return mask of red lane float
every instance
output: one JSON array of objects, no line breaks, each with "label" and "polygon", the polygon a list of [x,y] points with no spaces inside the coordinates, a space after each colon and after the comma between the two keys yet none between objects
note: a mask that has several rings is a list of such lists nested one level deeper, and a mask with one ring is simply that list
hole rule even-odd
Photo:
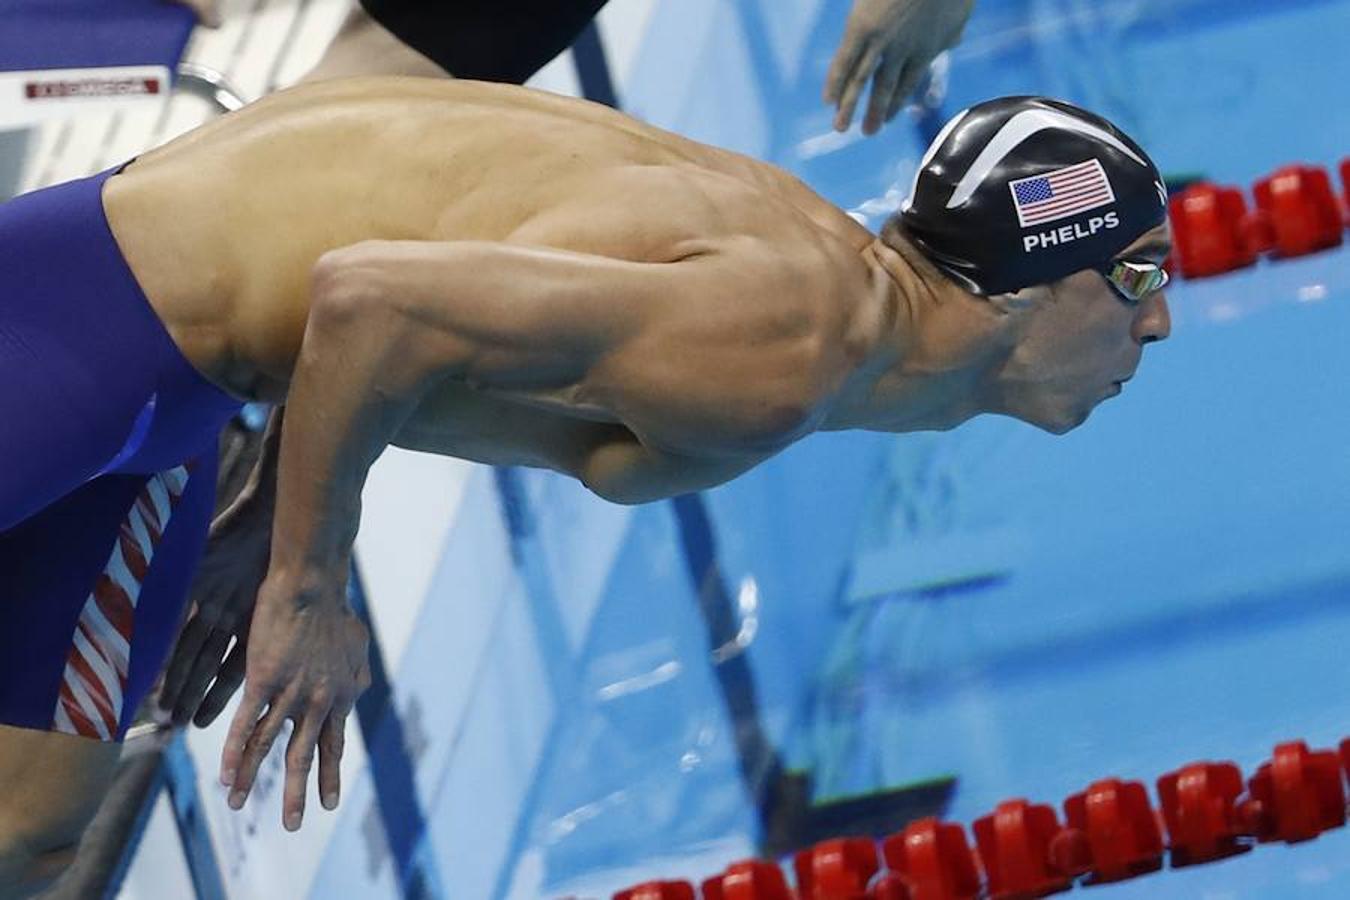
[{"label": "red lane float", "polygon": [[1196,278],[1217,275],[1254,264],[1259,253],[1270,247],[1273,239],[1266,216],[1249,214],[1241,192],[1235,188],[1199,182],[1169,199],[1169,215],[1171,219],[1175,261],[1186,278]]},{"label": "red lane float", "polygon": [[907,881],[900,874],[890,872],[885,874],[873,884],[868,893],[868,900],[914,900]]},{"label": "red lane float", "polygon": [[654,881],[641,884],[621,891],[613,895],[613,900],[695,900],[695,893],[691,884],[684,881]]},{"label": "red lane float", "polygon": [[1168,262],[1187,278],[1200,278],[1230,272],[1253,264],[1261,255],[1270,254],[1277,259],[1297,257],[1342,245],[1344,229],[1350,225],[1350,157],[1339,164],[1342,189],[1338,194],[1328,171],[1324,167],[1302,164],[1287,165],[1254,183],[1251,191],[1256,203],[1250,212],[1241,189],[1204,182],[1192,184],[1169,199],[1168,208],[1175,249]]},{"label": "red lane float", "polygon": [[[1065,800],[1066,825],[1059,824],[1054,808],[1021,799],[1006,801],[973,824],[978,851],[971,849],[961,825],[926,818],[885,839],[880,850],[888,870],[880,872],[876,843],[867,838],[844,838],[823,842],[795,857],[798,891],[790,889],[779,865],[761,860],[739,861],[701,884],[701,900],[977,900],[1028,900],[1068,890],[1082,875],[1087,885],[1136,877],[1160,869],[1165,848],[1173,868],[1212,862],[1251,850],[1255,842],[1303,842],[1347,823],[1345,778],[1350,780],[1350,739],[1346,738],[1336,750],[1312,750],[1302,741],[1283,742],[1245,785],[1239,766],[1230,762],[1195,762],[1157,780],[1161,812],[1152,809],[1143,783],[1108,778]],[[695,900],[695,889],[686,881],[651,881],[614,893],[614,900]]]},{"label": "red lane float", "polygon": [[1343,222],[1339,204],[1333,192],[1328,172],[1320,167],[1305,165],[1289,165],[1255,183],[1253,190],[1258,208],[1269,217],[1273,233],[1273,253],[1276,258],[1296,257],[1339,246],[1342,241]]},{"label": "red lane float", "polygon": [[760,860],[746,860],[734,863],[722,874],[704,881],[701,886],[703,900],[794,900],[793,895],[788,887],[782,871],[776,864]]},{"label": "red lane float", "polygon": [[1081,863],[1071,859],[1058,860],[1060,868],[1088,875],[1087,885],[1122,880],[1156,871],[1162,867],[1164,845],[1158,820],[1142,783],[1108,779],[1093,783],[1086,791],[1068,797],[1064,806],[1068,827],[1081,833],[1085,839],[1086,859]]},{"label": "red lane float", "polygon": [[1278,745],[1270,761],[1262,764],[1249,781],[1249,797],[1239,806],[1246,829],[1262,843],[1278,841],[1292,843],[1310,840],[1324,832],[1346,824],[1345,798],[1340,759],[1334,750],[1312,752],[1303,740]]},{"label": "red lane float", "polygon": [[794,862],[799,900],[865,900],[869,883],[880,867],[875,843],[869,838],[847,838],[823,842],[810,849],[796,854]]},{"label": "red lane float", "polygon": [[1243,841],[1243,833],[1236,806],[1237,797],[1244,791],[1241,771],[1235,763],[1197,762],[1161,777],[1156,783],[1168,836],[1171,864],[1175,868],[1210,862],[1246,852],[1252,847]]},{"label": "red lane float", "polygon": [[977,819],[973,825],[979,854],[984,866],[990,900],[1028,900],[1068,889],[1072,884],[1072,878],[1052,864],[1051,843],[1061,829],[1055,811],[1048,805],[1032,804],[1022,798],[1002,802],[992,814]]},{"label": "red lane float", "polygon": [[1344,219],[1348,227],[1350,227],[1350,156],[1340,162],[1340,172],[1343,190],[1342,198],[1343,204],[1342,210]]},{"label": "red lane float", "polygon": [[930,817],[914,822],[899,834],[888,837],[883,843],[882,850],[885,861],[891,872],[903,881],[908,893],[901,895],[906,900],[976,900],[982,888],[981,873],[974,852],[968,843],[964,829],[958,824],[941,822],[935,818]]}]

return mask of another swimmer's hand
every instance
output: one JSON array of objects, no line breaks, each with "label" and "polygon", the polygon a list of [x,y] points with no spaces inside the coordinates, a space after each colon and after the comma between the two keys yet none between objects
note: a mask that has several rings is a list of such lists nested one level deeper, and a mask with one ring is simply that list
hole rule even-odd
[{"label": "another swimmer's hand", "polygon": [[207,545],[190,590],[194,612],[181,633],[168,666],[159,696],[160,709],[170,713],[174,725],[182,727],[190,720],[202,728],[214,721],[243,681],[250,623],[257,595],[268,569],[276,491],[276,469],[285,407],[277,406],[271,411],[255,465],[238,497],[213,521]]},{"label": "another swimmer's hand", "polygon": [[241,809],[253,785],[259,767],[288,718],[295,724],[285,754],[286,773],[283,806],[283,825],[288,831],[298,830],[303,818],[308,777],[317,749],[319,798],[325,809],[336,809],[340,792],[339,764],[343,750],[345,722],[361,692],[369,686],[368,633],[346,602],[346,565],[321,571],[309,570],[291,574],[272,571],[262,585],[252,622],[243,699],[231,725],[222,757],[221,782],[230,788],[229,806]]},{"label": "another swimmer's hand", "polygon": [[169,663],[158,699],[161,709],[170,713],[174,726],[183,727],[190,721],[203,728],[215,720],[243,681],[250,624],[258,591],[266,574],[270,553],[272,513],[271,497],[243,496],[215,520],[192,586],[193,612],[181,633]]},{"label": "another swimmer's hand", "polygon": [[873,134],[896,115],[907,98],[913,93],[932,60],[944,50],[956,45],[971,13],[974,0],[855,0],[843,39],[833,59],[824,88],[824,100],[838,109],[833,126],[839,131],[847,131],[867,81],[872,80],[871,96],[862,126],[864,134]]}]

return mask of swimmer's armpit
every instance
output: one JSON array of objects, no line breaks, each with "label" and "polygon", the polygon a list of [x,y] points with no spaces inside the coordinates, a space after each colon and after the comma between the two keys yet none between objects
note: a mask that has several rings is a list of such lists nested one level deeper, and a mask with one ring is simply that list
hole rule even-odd
[{"label": "swimmer's armpit", "polygon": [[747,456],[730,459],[693,459],[646,446],[624,428],[616,426],[614,436],[593,446],[572,474],[596,495],[611,502],[628,505],[644,503],[703,490],[725,483],[757,465],[770,455]]}]

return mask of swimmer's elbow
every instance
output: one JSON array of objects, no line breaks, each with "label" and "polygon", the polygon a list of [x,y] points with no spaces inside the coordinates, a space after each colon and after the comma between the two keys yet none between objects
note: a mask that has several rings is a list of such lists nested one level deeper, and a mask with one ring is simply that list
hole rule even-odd
[{"label": "swimmer's elbow", "polygon": [[371,241],[334,250],[322,255],[312,268],[310,305],[304,341],[305,347],[319,353],[337,347],[349,358],[362,354],[379,360],[379,368],[390,384],[419,384],[432,377],[461,374],[466,371],[475,349],[471,343],[435,321],[434,317],[418,307],[418,291],[401,282],[395,264],[381,248],[380,242]]},{"label": "swimmer's elbow", "polygon": [[601,499],[617,505],[634,506],[665,499],[664,495],[654,494],[649,487],[645,490],[640,486],[621,479],[606,478],[594,472],[583,472],[578,475],[578,479],[586,489]]},{"label": "swimmer's elbow", "polygon": [[599,489],[588,486],[592,493],[599,498],[612,504],[623,506],[638,506],[665,498],[650,498]]},{"label": "swimmer's elbow", "polygon": [[617,441],[596,447],[573,472],[574,476],[591,492],[602,499],[618,505],[632,506],[663,499],[670,495],[659,479],[652,477],[652,463],[644,460],[648,452],[634,441]]},{"label": "swimmer's elbow", "polygon": [[379,273],[375,259],[362,243],[326,252],[316,261],[311,272],[310,321],[339,322],[368,317],[380,300]]}]

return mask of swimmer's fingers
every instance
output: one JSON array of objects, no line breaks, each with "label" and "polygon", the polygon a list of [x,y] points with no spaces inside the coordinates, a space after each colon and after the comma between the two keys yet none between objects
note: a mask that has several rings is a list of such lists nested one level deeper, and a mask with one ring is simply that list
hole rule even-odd
[{"label": "swimmer's fingers", "polygon": [[319,752],[319,785],[321,802],[325,809],[336,810],[340,800],[340,763],[344,751],[346,722],[357,700],[370,686],[372,679],[368,661],[363,661],[355,674],[355,694],[349,699],[340,698],[336,701],[320,735]]},{"label": "swimmer's fingers", "polygon": [[198,706],[192,722],[199,728],[205,728],[215,721],[244,680],[247,654],[247,632],[241,635],[216,674],[215,681]]},{"label": "swimmer's fingers", "polygon": [[172,711],[176,708],[184,687],[203,646],[211,634],[213,629],[195,612],[184,627],[178,639],[164,677],[158,700],[160,708],[165,711]]},{"label": "swimmer's fingers", "polygon": [[887,97],[878,99],[875,90],[892,77],[892,72],[887,71],[881,81],[874,81],[874,76],[879,76],[878,68],[892,61],[891,65],[903,67],[905,60],[910,56],[915,35],[923,32],[923,28],[913,29],[905,27],[905,23],[913,18],[916,6],[922,6],[926,0],[854,0],[848,18],[843,37],[833,59],[827,77],[824,95],[825,101],[838,107],[833,127],[842,132],[850,126],[856,104],[869,82],[873,80],[873,103],[879,110],[884,110]]},{"label": "swimmer's fingers", "polygon": [[888,55],[877,70],[873,83],[868,107],[862,123],[862,133],[870,135],[876,133],[885,122],[890,120],[886,115],[898,95],[903,100],[903,95],[900,91],[903,76],[907,70],[904,57],[899,55]]},{"label": "swimmer's fingers", "polygon": [[[252,729],[242,726],[243,745],[238,757],[237,774],[233,781],[227,804],[235,811],[242,808],[254,784],[258,770],[266,758],[289,716],[287,710],[290,705],[286,700],[279,699],[270,705],[265,715],[256,720]],[[237,748],[237,744],[227,745],[227,752]],[[238,737],[232,733],[231,738]]]},{"label": "swimmer's fingers", "polygon": [[239,774],[243,762],[245,749],[258,726],[263,710],[268,706],[266,694],[253,685],[245,688],[243,699],[232,720],[222,753],[221,768],[219,779],[222,785],[232,788],[239,780]]},{"label": "swimmer's fingers", "polygon": [[888,105],[883,118],[884,123],[890,123],[905,105],[907,96],[896,89]]},{"label": "swimmer's fingers", "polygon": [[[176,646],[166,673],[160,696],[161,709],[171,712],[174,724],[180,726],[193,719],[213,678],[219,675],[231,638],[238,638],[240,647],[248,630],[259,587],[265,575],[269,557],[270,513],[265,521],[247,503],[238,502],[215,519],[193,586],[194,612]],[[219,709],[207,719],[214,719]]]},{"label": "swimmer's fingers", "polygon": [[846,131],[851,124],[858,101],[877,65],[881,51],[877,45],[869,43],[845,86],[839,101],[838,108],[833,124],[836,131]]},{"label": "swimmer's fingers", "polygon": [[913,50],[907,49],[905,53],[890,53],[875,79],[867,115],[863,127],[864,133],[871,134],[879,130],[882,125],[892,120],[921,86],[934,60],[950,44],[941,46],[935,45]]},{"label": "swimmer's fingers", "polygon": [[912,60],[905,68],[888,106],[884,121],[890,122],[914,93],[924,78],[928,70],[929,63],[920,64]]},{"label": "swimmer's fingers", "polygon": [[340,800],[340,763],[344,751],[346,720],[350,712],[351,706],[344,708],[334,708],[325,722],[319,737],[319,762],[318,783],[320,800],[323,807],[329,811],[336,810]]},{"label": "swimmer's fingers", "polygon": [[935,57],[940,52],[951,49],[959,44],[963,36],[965,28],[973,11],[974,0],[958,0],[951,11],[953,18],[951,26],[937,51],[931,55]]},{"label": "swimmer's fingers", "polygon": [[826,102],[839,106],[834,125],[837,130],[846,130],[852,119],[855,104],[868,80],[873,78],[873,92],[864,126],[864,132],[873,133],[888,117],[884,113],[898,110],[917,87],[924,73],[938,53],[955,45],[959,40],[973,9],[973,0],[855,0],[843,38],[829,69],[824,95]]},{"label": "swimmer's fingers", "polygon": [[296,726],[291,735],[285,758],[286,775],[283,802],[283,826],[289,831],[297,831],[302,824],[309,776],[316,755],[321,730],[331,711],[331,699],[319,694],[296,720]]},{"label": "swimmer's fingers", "polygon": [[233,636],[229,631],[217,629],[212,632],[203,644],[189,673],[182,682],[180,691],[172,710],[172,723],[178,727],[185,726],[194,716],[212,680],[217,677]]},{"label": "swimmer's fingers", "polygon": [[[218,673],[232,638],[236,636],[241,611],[251,605],[252,599],[237,588],[215,589],[212,573],[200,572],[196,584],[199,595],[193,614],[183,629],[168,665],[159,697],[160,709],[170,713],[174,726],[183,726],[192,718],[212,680]],[[245,615],[243,630],[246,634],[248,619]]]},{"label": "swimmer's fingers", "polygon": [[858,62],[868,41],[859,26],[851,16],[844,37],[836,51],[828,71],[823,92],[823,100],[830,105],[838,105],[855,70]]}]

